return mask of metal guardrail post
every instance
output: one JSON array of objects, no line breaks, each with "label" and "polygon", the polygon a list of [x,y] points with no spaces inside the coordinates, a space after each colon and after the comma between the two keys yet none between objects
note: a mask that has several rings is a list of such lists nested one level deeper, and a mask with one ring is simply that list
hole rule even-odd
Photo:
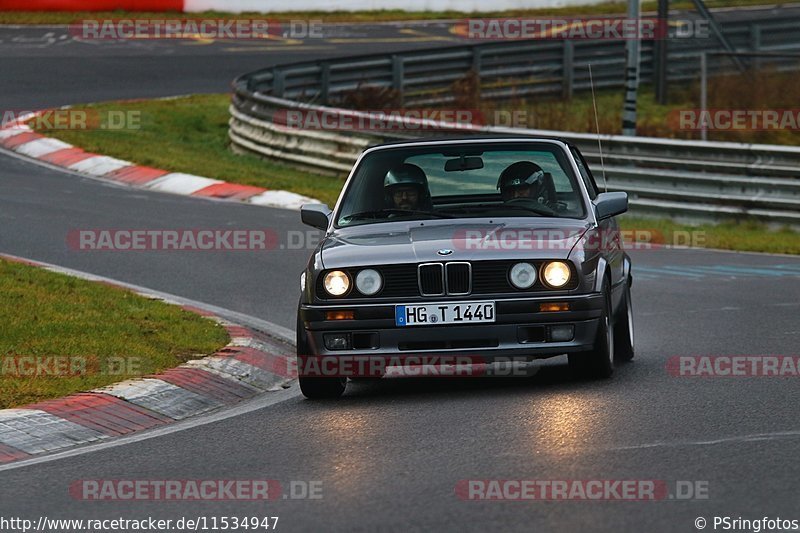
[{"label": "metal guardrail post", "polygon": [[401,55],[392,55],[392,86],[397,92],[399,100],[399,106],[403,108],[404,102],[404,57]]},{"label": "metal guardrail post", "polygon": [[274,71],[273,85],[272,90],[272,94],[277,97],[283,97],[285,89],[285,72],[277,67]]},{"label": "metal guardrail post", "polygon": [[319,96],[320,100],[323,105],[327,105],[329,103],[330,93],[330,64],[326,62],[321,64],[320,69],[320,89]]},{"label": "metal guardrail post", "polygon": [[708,92],[707,88],[708,80],[707,55],[706,51],[700,54],[700,67],[701,79],[700,88],[701,92],[700,97],[701,117],[703,121],[701,128],[701,140],[707,141],[708,135],[705,118],[704,116],[707,110],[707,96]]},{"label": "metal guardrail post", "polygon": [[[750,47],[753,52],[758,52],[761,47],[761,26],[757,24],[752,24],[750,27]],[[751,66],[758,71],[761,67],[761,60],[757,56],[752,59]]]},{"label": "metal guardrail post", "polygon": [[475,46],[472,51],[473,56],[472,59],[472,70],[480,77],[482,67],[483,51],[480,46]]},{"label": "metal guardrail post", "polygon": [[564,39],[563,44],[562,69],[562,97],[566,99],[572,98],[574,90],[574,45],[573,41]]}]

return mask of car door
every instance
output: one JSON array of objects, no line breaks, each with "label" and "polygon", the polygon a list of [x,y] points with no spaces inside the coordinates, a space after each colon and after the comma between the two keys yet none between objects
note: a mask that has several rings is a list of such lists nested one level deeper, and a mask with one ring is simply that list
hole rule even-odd
[{"label": "car door", "polygon": [[[600,249],[604,254],[611,270],[612,286],[616,286],[624,278],[624,252],[618,222],[615,216],[598,222],[601,241]],[[590,197],[593,200],[597,198],[599,191],[593,175],[585,159],[576,146],[568,145],[575,160]]]}]

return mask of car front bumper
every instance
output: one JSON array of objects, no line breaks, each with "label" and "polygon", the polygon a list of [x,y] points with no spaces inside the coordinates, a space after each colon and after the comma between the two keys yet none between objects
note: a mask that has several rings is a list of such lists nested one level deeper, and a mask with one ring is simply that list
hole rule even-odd
[{"label": "car front bumper", "polygon": [[[492,323],[478,323],[469,325],[419,326],[396,327],[394,304],[373,304],[347,305],[337,301],[335,305],[300,305],[300,318],[306,332],[309,354],[298,354],[313,356],[346,356],[400,359],[410,356],[425,357],[464,355],[486,362],[497,360],[522,359],[528,360],[589,350],[593,347],[603,310],[604,303],[602,294],[584,294],[572,296],[496,299],[496,321]],[[348,349],[327,349],[325,336],[347,336],[351,342]],[[352,311],[355,315],[354,320],[326,320],[326,314],[332,311]],[[543,312],[539,310],[542,303],[569,303],[569,311]],[[565,339],[565,327],[572,330],[571,338]]]}]

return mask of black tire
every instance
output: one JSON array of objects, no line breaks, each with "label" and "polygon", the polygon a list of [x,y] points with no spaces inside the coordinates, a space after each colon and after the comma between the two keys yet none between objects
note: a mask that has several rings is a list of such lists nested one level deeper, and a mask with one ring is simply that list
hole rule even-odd
[{"label": "black tire", "polygon": [[602,291],[605,303],[604,310],[601,316],[593,350],[586,352],[569,354],[568,359],[570,369],[575,376],[584,379],[607,379],[613,374],[614,366],[614,331],[611,325],[612,316],[611,299],[609,284],[605,283]]},{"label": "black tire", "polygon": [[299,379],[299,383],[301,391],[305,397],[312,400],[325,399],[334,399],[342,396],[346,388],[346,378],[305,378],[301,376]]},{"label": "black tire", "polygon": [[[332,377],[303,377],[301,374],[298,378],[300,389],[304,396],[309,399],[332,399],[339,398],[345,392],[347,380],[346,378]],[[296,335],[296,344],[298,360],[298,368],[302,370],[302,362],[299,357],[312,355],[308,344],[306,332],[298,312]]]},{"label": "black tire", "polygon": [[623,362],[632,360],[634,356],[634,328],[630,279],[627,279],[625,285],[621,307],[617,316],[614,328],[614,352],[615,360]]}]

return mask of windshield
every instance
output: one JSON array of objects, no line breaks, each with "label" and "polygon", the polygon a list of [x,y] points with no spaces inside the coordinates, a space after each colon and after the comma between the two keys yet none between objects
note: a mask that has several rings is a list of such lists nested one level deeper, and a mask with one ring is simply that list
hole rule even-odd
[{"label": "windshield", "polygon": [[583,218],[585,213],[582,195],[566,154],[559,146],[547,143],[472,144],[390,148],[373,152],[363,157],[346,192],[336,222],[339,227],[403,220],[449,218],[495,217],[550,217]]}]

